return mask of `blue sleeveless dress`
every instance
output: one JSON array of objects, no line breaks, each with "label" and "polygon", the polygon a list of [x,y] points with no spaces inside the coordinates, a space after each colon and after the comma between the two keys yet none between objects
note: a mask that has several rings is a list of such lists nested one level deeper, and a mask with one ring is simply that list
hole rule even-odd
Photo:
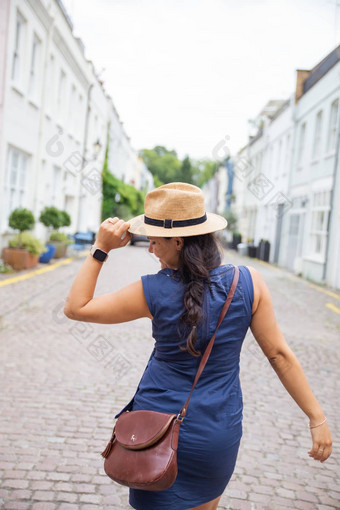
[{"label": "blue sleeveless dress", "polygon": [[[130,505],[137,510],[183,510],[200,505],[218,497],[223,493],[233,472],[242,434],[242,396],[239,378],[239,359],[241,347],[250,323],[253,299],[253,285],[249,270],[244,266],[239,266],[240,276],[237,288],[228,312],[218,331],[212,351],[206,366],[193,392],[186,416],[180,428],[178,451],[178,476],[173,486],[166,490],[158,492],[130,489]],[[178,320],[183,312],[183,297],[185,286],[176,277],[176,271],[164,268],[156,274],[143,276],[142,281],[144,292],[149,309],[153,317],[152,326],[155,347],[133,399],[133,410],[151,410],[170,413],[178,413],[188,397],[201,358],[197,358],[179,349],[178,344],[183,342],[178,333]],[[222,265],[210,271],[211,285],[207,287],[204,302],[204,317],[201,328],[197,328],[197,341],[195,347],[203,352],[216,327],[219,315],[231,285],[234,273],[233,265]]]}]

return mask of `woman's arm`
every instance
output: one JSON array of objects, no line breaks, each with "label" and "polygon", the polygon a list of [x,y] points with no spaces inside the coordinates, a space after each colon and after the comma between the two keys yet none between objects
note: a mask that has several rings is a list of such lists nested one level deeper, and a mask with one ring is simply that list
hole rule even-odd
[{"label": "woman's arm", "polygon": [[[67,299],[64,311],[65,315],[71,319],[88,322],[112,324],[130,321],[143,317],[147,317],[152,318],[146,302],[141,281],[135,282],[115,292],[94,298],[93,296],[95,289],[99,273],[103,263],[95,259],[89,253],[72,286]],[[106,219],[101,225],[96,238],[95,247],[100,249],[108,253],[110,250],[126,246],[131,237],[128,232],[129,224],[115,218],[110,222]]]},{"label": "woman's arm", "polygon": [[[252,276],[254,287],[254,298],[252,318],[250,327],[255,338],[277,374],[285,388],[310,420],[310,427],[320,424],[325,418],[323,411],[311,389],[301,366],[298,360],[288,345],[277,323],[274,312],[270,293],[268,288],[260,274],[254,268],[249,267]],[[311,429],[313,445],[308,455],[323,462],[330,456],[332,449],[332,438],[326,421],[320,426]]]}]

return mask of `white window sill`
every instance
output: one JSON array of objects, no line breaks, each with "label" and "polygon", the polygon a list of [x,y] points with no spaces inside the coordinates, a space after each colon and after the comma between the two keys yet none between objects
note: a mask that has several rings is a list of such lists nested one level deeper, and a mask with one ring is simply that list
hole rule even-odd
[{"label": "white window sill", "polygon": [[333,158],[335,155],[335,150],[332,151],[327,153],[326,153],[324,157],[325,160],[331,158]]},{"label": "white window sill", "polygon": [[310,164],[313,165],[314,165],[320,162],[320,158],[318,157],[319,158],[315,158],[310,161]]},{"label": "white window sill", "polygon": [[29,101],[28,101],[31,106],[32,106],[37,110],[39,110],[40,107],[34,99],[29,99]]},{"label": "white window sill", "polygon": [[325,264],[325,259],[321,257],[318,255],[311,255],[303,257],[303,260],[309,262],[307,261],[320,264]]},{"label": "white window sill", "polygon": [[12,82],[12,86],[11,84],[13,90],[23,97],[25,97],[25,93],[23,89],[21,88],[19,84],[13,83]]}]

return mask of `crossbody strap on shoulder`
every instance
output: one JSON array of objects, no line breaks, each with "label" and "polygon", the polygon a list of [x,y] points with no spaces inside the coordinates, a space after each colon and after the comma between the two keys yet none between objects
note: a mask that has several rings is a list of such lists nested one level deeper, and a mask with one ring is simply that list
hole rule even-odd
[{"label": "crossbody strap on shoulder", "polygon": [[195,379],[193,384],[188,398],[178,415],[177,418],[178,421],[183,421],[186,414],[190,399],[193,391],[202,373],[210,355],[215,339],[217,331],[225,316],[228,310],[235,293],[239,278],[239,268],[236,266],[234,266],[234,277],[230,289],[223,307],[221,312],[219,318],[215,331],[205,351],[197,371]]}]

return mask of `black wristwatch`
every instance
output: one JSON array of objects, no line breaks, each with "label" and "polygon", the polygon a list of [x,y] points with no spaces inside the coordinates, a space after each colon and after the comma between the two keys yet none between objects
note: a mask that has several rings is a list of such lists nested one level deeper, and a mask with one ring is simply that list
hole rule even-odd
[{"label": "black wristwatch", "polygon": [[108,255],[108,253],[100,249],[94,247],[96,246],[92,245],[90,252],[95,259],[101,262],[103,262],[107,259]]}]

